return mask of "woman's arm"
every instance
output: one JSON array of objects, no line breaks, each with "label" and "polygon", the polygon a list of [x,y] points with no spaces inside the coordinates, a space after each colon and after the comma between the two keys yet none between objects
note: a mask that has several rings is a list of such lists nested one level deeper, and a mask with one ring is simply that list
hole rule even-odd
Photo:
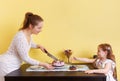
[{"label": "woman's arm", "polygon": [[44,51],[45,53],[44,49],[46,49],[42,46],[38,44],[36,44],[33,42],[31,42],[31,46],[32,48],[41,49],[43,53]]},{"label": "woman's arm", "polygon": [[16,37],[16,38],[14,42],[15,42],[14,45],[15,43],[15,48],[19,57],[24,61],[32,65],[39,65],[40,62],[34,59],[30,58],[28,52],[29,54],[29,49],[27,48],[29,48],[27,43],[25,39],[24,40],[23,36],[20,36]]},{"label": "woman's arm", "polygon": [[35,65],[42,66],[48,69],[55,69],[51,66],[53,65],[47,64],[49,63],[40,62],[34,59],[30,58],[28,53],[29,51],[28,47],[26,46],[28,46],[24,39],[20,38],[19,40],[15,41],[15,43],[16,49],[18,53],[18,57],[19,55],[21,59],[26,62],[32,65]]}]

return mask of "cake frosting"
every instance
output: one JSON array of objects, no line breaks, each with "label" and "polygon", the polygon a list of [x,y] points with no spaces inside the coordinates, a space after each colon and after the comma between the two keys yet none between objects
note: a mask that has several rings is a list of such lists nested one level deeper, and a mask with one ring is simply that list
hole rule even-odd
[{"label": "cake frosting", "polygon": [[64,62],[62,61],[56,60],[58,61],[54,61],[52,62],[52,66],[57,67],[59,67],[64,66]]}]

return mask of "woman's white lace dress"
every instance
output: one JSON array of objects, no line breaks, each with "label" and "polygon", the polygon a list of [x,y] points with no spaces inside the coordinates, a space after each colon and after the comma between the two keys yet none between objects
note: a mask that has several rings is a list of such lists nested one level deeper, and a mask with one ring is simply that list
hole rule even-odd
[{"label": "woman's white lace dress", "polygon": [[24,33],[22,32],[24,31],[19,31],[15,36],[11,43],[9,48],[8,48],[7,52],[3,53],[5,54],[0,55],[0,81],[4,81],[4,76],[10,72],[11,72],[19,68],[20,68],[21,64],[23,61],[28,63],[32,65],[38,65],[39,63],[39,61],[35,60],[31,58],[30,58],[28,54],[31,47],[34,48],[36,48],[36,44],[34,44],[31,40],[29,44],[26,38]]}]

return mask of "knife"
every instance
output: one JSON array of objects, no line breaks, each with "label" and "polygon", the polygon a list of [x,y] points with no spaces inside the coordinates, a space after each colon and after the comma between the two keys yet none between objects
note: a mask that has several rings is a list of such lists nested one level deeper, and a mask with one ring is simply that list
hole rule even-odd
[{"label": "knife", "polygon": [[50,57],[56,61],[60,60],[51,54],[45,49],[44,48],[44,52]]}]

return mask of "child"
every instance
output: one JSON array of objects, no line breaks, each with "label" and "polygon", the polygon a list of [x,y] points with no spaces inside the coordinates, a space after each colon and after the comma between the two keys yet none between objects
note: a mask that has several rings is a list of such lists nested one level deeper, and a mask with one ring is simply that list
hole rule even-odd
[{"label": "child", "polygon": [[113,54],[112,49],[110,45],[105,43],[106,44],[100,44],[98,47],[97,58],[95,59],[81,58],[73,57],[74,60],[86,62],[91,63],[95,64],[93,65],[98,69],[88,70],[84,72],[87,73],[89,74],[90,73],[104,73],[107,77],[106,76],[106,81],[116,81],[115,77],[116,79],[116,73],[115,62],[115,58]]}]

